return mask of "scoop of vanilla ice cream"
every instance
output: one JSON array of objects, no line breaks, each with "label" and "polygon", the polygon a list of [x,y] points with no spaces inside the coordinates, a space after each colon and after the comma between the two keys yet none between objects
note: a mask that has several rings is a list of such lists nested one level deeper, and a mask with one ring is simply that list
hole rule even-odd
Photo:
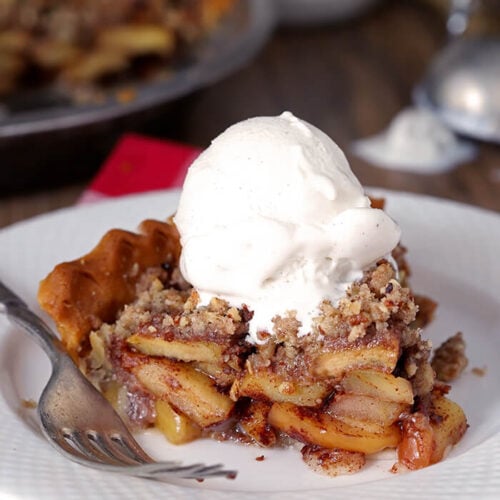
[{"label": "scoop of vanilla ice cream", "polygon": [[250,323],[250,340],[260,342],[258,332],[262,330],[272,333],[272,317],[294,311],[301,324],[300,334],[309,333],[312,318],[317,315],[319,303],[326,298],[336,303],[354,281],[362,277],[363,270],[391,252],[400,239],[400,229],[383,211],[371,208],[370,203],[341,150],[327,135],[312,125],[286,112],[277,117],[257,117],[233,125],[214,140],[190,167],[184,185],[175,221],[181,236],[182,251],[180,265],[183,276],[198,290],[203,303],[208,303],[211,297],[218,296],[237,306],[245,305],[255,313]]}]

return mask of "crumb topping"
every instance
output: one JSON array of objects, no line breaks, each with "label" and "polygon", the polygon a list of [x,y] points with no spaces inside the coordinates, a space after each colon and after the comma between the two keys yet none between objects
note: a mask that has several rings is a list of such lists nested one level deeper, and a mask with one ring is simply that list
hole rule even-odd
[{"label": "crumb topping", "polygon": [[[266,342],[260,345],[249,344],[245,339],[252,314],[246,307],[237,308],[220,299],[213,298],[208,305],[199,305],[199,294],[192,288],[172,284],[172,272],[168,278],[160,268],[151,268],[138,283],[136,300],[124,307],[113,324],[106,324],[92,334],[93,338],[100,337],[109,350],[113,344],[111,339],[118,338],[125,341],[136,334],[148,340],[158,339],[171,343],[203,343],[219,346],[223,362],[222,369],[208,372],[212,376],[218,372],[220,384],[226,385],[232,377],[241,377],[246,370],[270,370],[287,381],[308,384],[315,383],[323,377],[316,360],[327,353],[345,353],[346,367],[337,377],[349,368],[350,358],[354,367],[359,362],[356,354],[366,349],[389,354],[386,365],[369,365],[375,368],[389,371],[393,359],[395,364],[401,350],[406,350],[400,368],[421,393],[434,382],[432,371],[424,367],[428,363],[430,348],[429,344],[420,340],[420,332],[411,329],[409,325],[415,320],[417,309],[409,289],[401,286],[391,265],[385,259],[366,273],[361,281],[352,285],[337,306],[326,300],[320,304],[311,332],[306,335],[299,335],[300,323],[292,310],[273,318],[273,335],[269,335]],[[198,363],[197,367],[202,370],[209,368],[206,364]],[[221,375],[225,372],[231,374],[229,380]],[[124,348],[135,350],[135,344]]]},{"label": "crumb topping", "polygon": [[445,382],[450,382],[459,377],[468,364],[468,360],[465,354],[465,341],[461,332],[457,332],[456,334],[445,341],[437,348],[431,361],[431,365],[435,372],[438,380]]}]

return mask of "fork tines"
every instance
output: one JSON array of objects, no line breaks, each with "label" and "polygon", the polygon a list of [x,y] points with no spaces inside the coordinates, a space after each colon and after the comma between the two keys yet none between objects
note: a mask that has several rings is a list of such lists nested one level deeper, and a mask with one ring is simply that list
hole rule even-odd
[{"label": "fork tines", "polygon": [[88,460],[99,464],[100,469],[161,481],[167,481],[173,477],[200,480],[211,477],[225,477],[231,479],[236,477],[236,471],[224,469],[223,464],[207,465],[200,463],[184,465],[176,461],[170,461],[156,462],[144,452],[133,439],[118,433],[114,433],[109,435],[91,431],[84,432],[67,429],[63,429],[52,437],[57,445],[61,447],[67,457],[83,465],[91,465]]}]

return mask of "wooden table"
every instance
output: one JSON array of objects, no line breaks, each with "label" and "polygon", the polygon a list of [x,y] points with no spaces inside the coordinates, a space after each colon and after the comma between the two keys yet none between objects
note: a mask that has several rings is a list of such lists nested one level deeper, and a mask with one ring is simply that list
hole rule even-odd
[{"label": "wooden table", "polygon": [[[208,145],[211,139],[232,123],[251,116],[278,114],[287,109],[323,129],[346,151],[353,169],[363,184],[448,198],[500,211],[500,146],[480,144],[478,159],[447,174],[433,175],[420,175],[375,168],[349,154],[349,146],[352,140],[376,133],[386,127],[393,116],[410,102],[412,86],[423,73],[429,61],[445,40],[442,19],[426,6],[416,1],[387,1],[368,15],[345,24],[308,28],[290,28],[277,30],[273,37],[252,63],[226,79],[177,103],[175,109],[156,115],[153,122],[140,126],[139,131],[173,138],[202,146]],[[7,196],[0,200],[0,227],[25,218],[74,203],[84,188],[87,181],[80,182],[60,188]]]}]

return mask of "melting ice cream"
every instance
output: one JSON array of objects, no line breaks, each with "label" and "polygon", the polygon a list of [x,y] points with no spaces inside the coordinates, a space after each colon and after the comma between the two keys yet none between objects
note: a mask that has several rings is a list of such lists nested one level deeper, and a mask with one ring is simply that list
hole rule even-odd
[{"label": "melting ice cream", "polygon": [[294,311],[302,325],[300,333],[306,334],[322,300],[338,301],[353,282],[362,276],[363,270],[391,252],[400,239],[400,227],[382,211],[373,208],[339,147],[324,132],[286,112],[276,117],[255,117],[233,125],[214,140],[211,145],[192,165],[187,174],[175,220],[181,236],[182,252],[180,266],[184,276],[198,291],[204,304],[214,296],[222,298],[237,306],[244,304],[255,313],[250,324],[250,339],[259,343],[258,332],[262,330],[272,333],[272,317]]}]

